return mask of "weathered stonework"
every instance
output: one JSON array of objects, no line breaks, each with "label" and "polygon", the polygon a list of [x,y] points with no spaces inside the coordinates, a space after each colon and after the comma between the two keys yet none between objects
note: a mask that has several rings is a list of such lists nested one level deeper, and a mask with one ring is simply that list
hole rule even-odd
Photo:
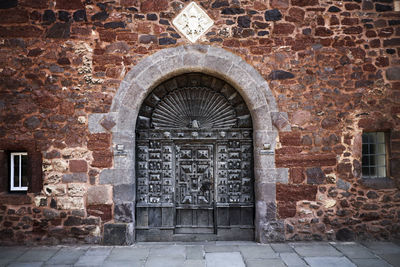
[{"label": "weathered stonework", "polygon": [[[0,3],[0,216],[0,243],[86,243],[131,244],[135,236],[135,129],[137,114],[146,96],[160,83],[183,73],[200,72],[217,77],[233,85],[242,96],[251,112],[254,129],[254,163],[256,210],[256,240],[262,242],[288,240],[316,240],[387,239],[399,237],[400,109],[400,76],[399,72],[400,34],[398,15],[391,2],[334,2],[322,0],[195,1],[215,23],[193,45],[173,27],[173,20],[189,3],[185,1],[132,0],[100,2],[60,0],[14,1]],[[389,133],[388,177],[380,179],[362,179],[361,174],[361,132],[383,130]],[[8,190],[7,151],[29,151],[32,176],[30,191],[25,195],[10,194]],[[259,154],[267,143],[276,154]],[[117,151],[116,145],[124,145],[123,151]]]}]

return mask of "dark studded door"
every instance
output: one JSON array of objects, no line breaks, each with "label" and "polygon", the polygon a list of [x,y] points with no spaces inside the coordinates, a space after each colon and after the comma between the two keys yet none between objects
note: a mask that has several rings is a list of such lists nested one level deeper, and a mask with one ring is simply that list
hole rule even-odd
[{"label": "dark studded door", "polygon": [[211,76],[196,73],[178,76],[161,84],[148,96],[140,110],[137,123],[136,140],[136,179],[137,183],[136,198],[136,232],[138,241],[185,241],[208,240],[254,240],[254,190],[251,117],[243,100],[236,90],[223,81]]},{"label": "dark studded door", "polygon": [[175,145],[177,156],[175,174],[175,190],[176,194],[175,198],[176,212],[176,227],[175,232],[180,234],[209,233],[214,233],[214,144],[189,144]]}]

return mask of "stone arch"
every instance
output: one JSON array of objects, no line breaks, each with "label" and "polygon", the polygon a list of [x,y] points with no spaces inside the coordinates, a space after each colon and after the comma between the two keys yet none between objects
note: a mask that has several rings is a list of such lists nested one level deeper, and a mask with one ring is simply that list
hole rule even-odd
[{"label": "stone arch", "polygon": [[[274,118],[286,115],[279,112],[273,95],[267,83],[259,73],[241,58],[221,48],[204,45],[191,45],[164,49],[142,60],[129,72],[121,83],[108,114],[92,114],[89,120],[89,129],[92,133],[105,131],[104,121],[112,121],[116,124],[111,130],[113,137],[114,161],[114,168],[103,170],[100,176],[100,184],[114,184],[115,223],[127,223],[126,230],[128,237],[126,243],[132,242],[133,238],[135,191],[135,131],[136,121],[140,107],[147,96],[157,85],[170,78],[187,72],[199,72],[215,76],[228,82],[240,93],[249,108],[253,121],[255,196],[256,209],[255,222],[256,233],[255,240],[261,242],[266,242],[271,239],[281,239],[278,233],[282,231],[283,226],[281,222],[276,221],[276,206],[275,187],[276,179],[287,179],[287,169],[276,169],[275,164],[275,158],[274,153],[278,131],[272,122]],[[105,241],[114,228],[112,223],[105,228]],[[118,151],[115,145],[123,145],[123,151]]]}]

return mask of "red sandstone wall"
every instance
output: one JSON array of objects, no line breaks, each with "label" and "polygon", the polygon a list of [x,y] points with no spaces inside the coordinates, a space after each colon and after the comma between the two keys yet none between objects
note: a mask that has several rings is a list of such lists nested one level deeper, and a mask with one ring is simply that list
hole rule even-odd
[{"label": "red sandstone wall", "polygon": [[[359,237],[389,238],[400,234],[400,193],[398,189],[375,189],[360,183],[360,135],[363,130],[391,130],[391,177],[400,180],[400,18],[390,1],[265,0],[259,1],[218,0],[213,1],[197,1],[215,21],[215,26],[198,42],[224,48],[240,56],[257,69],[269,83],[281,111],[288,113],[292,132],[280,132],[276,155],[276,167],[288,167],[290,173],[289,184],[277,184],[278,217],[285,220],[287,239],[330,239],[351,237],[355,234]],[[114,95],[125,74],[141,59],[163,48],[187,44],[187,40],[173,29],[172,20],[186,3],[185,1],[127,0],[106,1],[88,0],[8,0],[0,2],[0,149],[9,149],[10,144],[29,142],[43,154],[43,191],[22,196],[0,194],[0,239],[4,241],[35,242],[97,242],[101,233],[101,224],[112,219],[111,187],[97,184],[99,171],[112,166],[111,134],[89,134],[87,123],[88,114],[108,112]],[[96,199],[100,191],[104,197]]]}]

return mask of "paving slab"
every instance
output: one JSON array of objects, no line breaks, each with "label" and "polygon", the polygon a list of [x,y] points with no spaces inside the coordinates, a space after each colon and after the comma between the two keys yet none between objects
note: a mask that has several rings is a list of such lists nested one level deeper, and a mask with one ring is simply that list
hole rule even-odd
[{"label": "paving slab", "polygon": [[23,254],[30,249],[29,247],[13,246],[9,247],[1,246],[0,249],[0,259],[4,260],[5,259],[15,259]]},{"label": "paving slab", "polygon": [[252,259],[250,260],[246,260],[246,266],[249,267],[287,267],[281,259]]},{"label": "paving slab", "polygon": [[87,249],[84,255],[87,256],[98,256],[96,255],[103,256],[108,256],[113,248],[111,247],[103,247],[98,246],[94,247],[91,247]]},{"label": "paving slab", "polygon": [[342,256],[342,254],[328,243],[318,242],[311,242],[309,243],[290,243],[290,244],[299,255],[305,257],[320,257],[324,256],[331,257],[338,257]]},{"label": "paving slab", "polygon": [[58,247],[33,247],[16,259],[17,262],[43,262],[48,260],[54,255],[62,248]]},{"label": "paving slab", "polygon": [[142,267],[145,265],[145,261],[140,260],[126,261],[111,261],[105,260],[102,266],[103,267]]},{"label": "paving slab", "polygon": [[206,267],[206,263],[205,260],[185,260],[182,266],[183,267]]},{"label": "paving slab", "polygon": [[149,257],[158,256],[177,257],[182,257],[183,260],[185,257],[185,246],[179,245],[172,245],[170,246],[155,246],[151,247],[149,254]]},{"label": "paving slab", "polygon": [[144,260],[148,257],[150,249],[151,248],[143,248],[123,247],[114,247],[107,258],[106,261],[131,261],[129,260],[136,261]]},{"label": "paving slab", "polygon": [[152,256],[148,258],[145,264],[145,267],[173,267],[182,266],[184,262],[185,261],[183,257],[174,257],[156,256]]},{"label": "paving slab", "polygon": [[371,241],[367,242],[362,242],[360,243],[373,251],[378,254],[385,254],[400,253],[400,246],[397,245],[391,242]]},{"label": "paving slab", "polygon": [[82,255],[74,265],[75,266],[83,266],[81,267],[88,266],[101,266],[104,262],[106,258],[109,255]]},{"label": "paving slab", "polygon": [[295,253],[280,253],[280,257],[286,265],[290,267],[294,266],[299,267],[307,266],[305,262]]},{"label": "paving slab", "polygon": [[215,252],[211,253],[206,253],[205,258],[207,267],[219,267],[223,266],[236,267],[246,267],[244,263],[243,259],[240,253],[238,252]]},{"label": "paving slab", "polygon": [[253,241],[216,241],[215,244],[218,245],[242,245],[251,246],[255,246],[259,245],[259,244]]},{"label": "paving slab", "polygon": [[185,248],[186,260],[200,260],[204,259],[204,250],[203,246],[186,246]]},{"label": "paving slab", "polygon": [[8,265],[6,266],[9,267],[39,267],[43,265],[43,262],[14,262]]},{"label": "paving slab", "polygon": [[294,252],[293,248],[286,243],[274,243],[270,244],[271,248],[276,252],[279,253]]},{"label": "paving slab", "polygon": [[4,267],[12,261],[12,259],[1,259],[0,257],[0,267]]},{"label": "paving slab", "polygon": [[57,265],[49,264],[43,263],[45,264],[41,266],[44,267],[74,267],[74,265],[61,265],[55,264]]},{"label": "paving slab", "polygon": [[48,265],[72,265],[78,261],[79,257],[86,253],[87,248],[73,247],[65,247],[63,248],[62,248],[56,253],[48,260],[47,260],[45,264]]},{"label": "paving slab", "polygon": [[359,267],[391,267],[393,266],[389,264],[385,261],[381,259],[353,259],[352,261]]},{"label": "paving slab", "polygon": [[257,246],[239,246],[240,251],[245,259],[263,259],[278,258],[278,254],[274,252],[272,248],[268,245],[261,245]]},{"label": "paving slab", "polygon": [[216,252],[239,252],[239,247],[235,245],[205,245],[204,247],[204,251],[207,253]]},{"label": "paving slab", "polygon": [[400,253],[387,253],[383,254],[379,254],[379,256],[395,267],[400,267]]},{"label": "paving slab", "polygon": [[358,259],[369,258],[371,259],[378,258],[366,248],[365,247],[354,242],[350,242],[340,243],[332,242],[331,244],[342,253],[348,257],[352,259]]},{"label": "paving slab", "polygon": [[358,267],[348,259],[345,257],[306,257],[305,260],[308,264],[311,267]]}]

